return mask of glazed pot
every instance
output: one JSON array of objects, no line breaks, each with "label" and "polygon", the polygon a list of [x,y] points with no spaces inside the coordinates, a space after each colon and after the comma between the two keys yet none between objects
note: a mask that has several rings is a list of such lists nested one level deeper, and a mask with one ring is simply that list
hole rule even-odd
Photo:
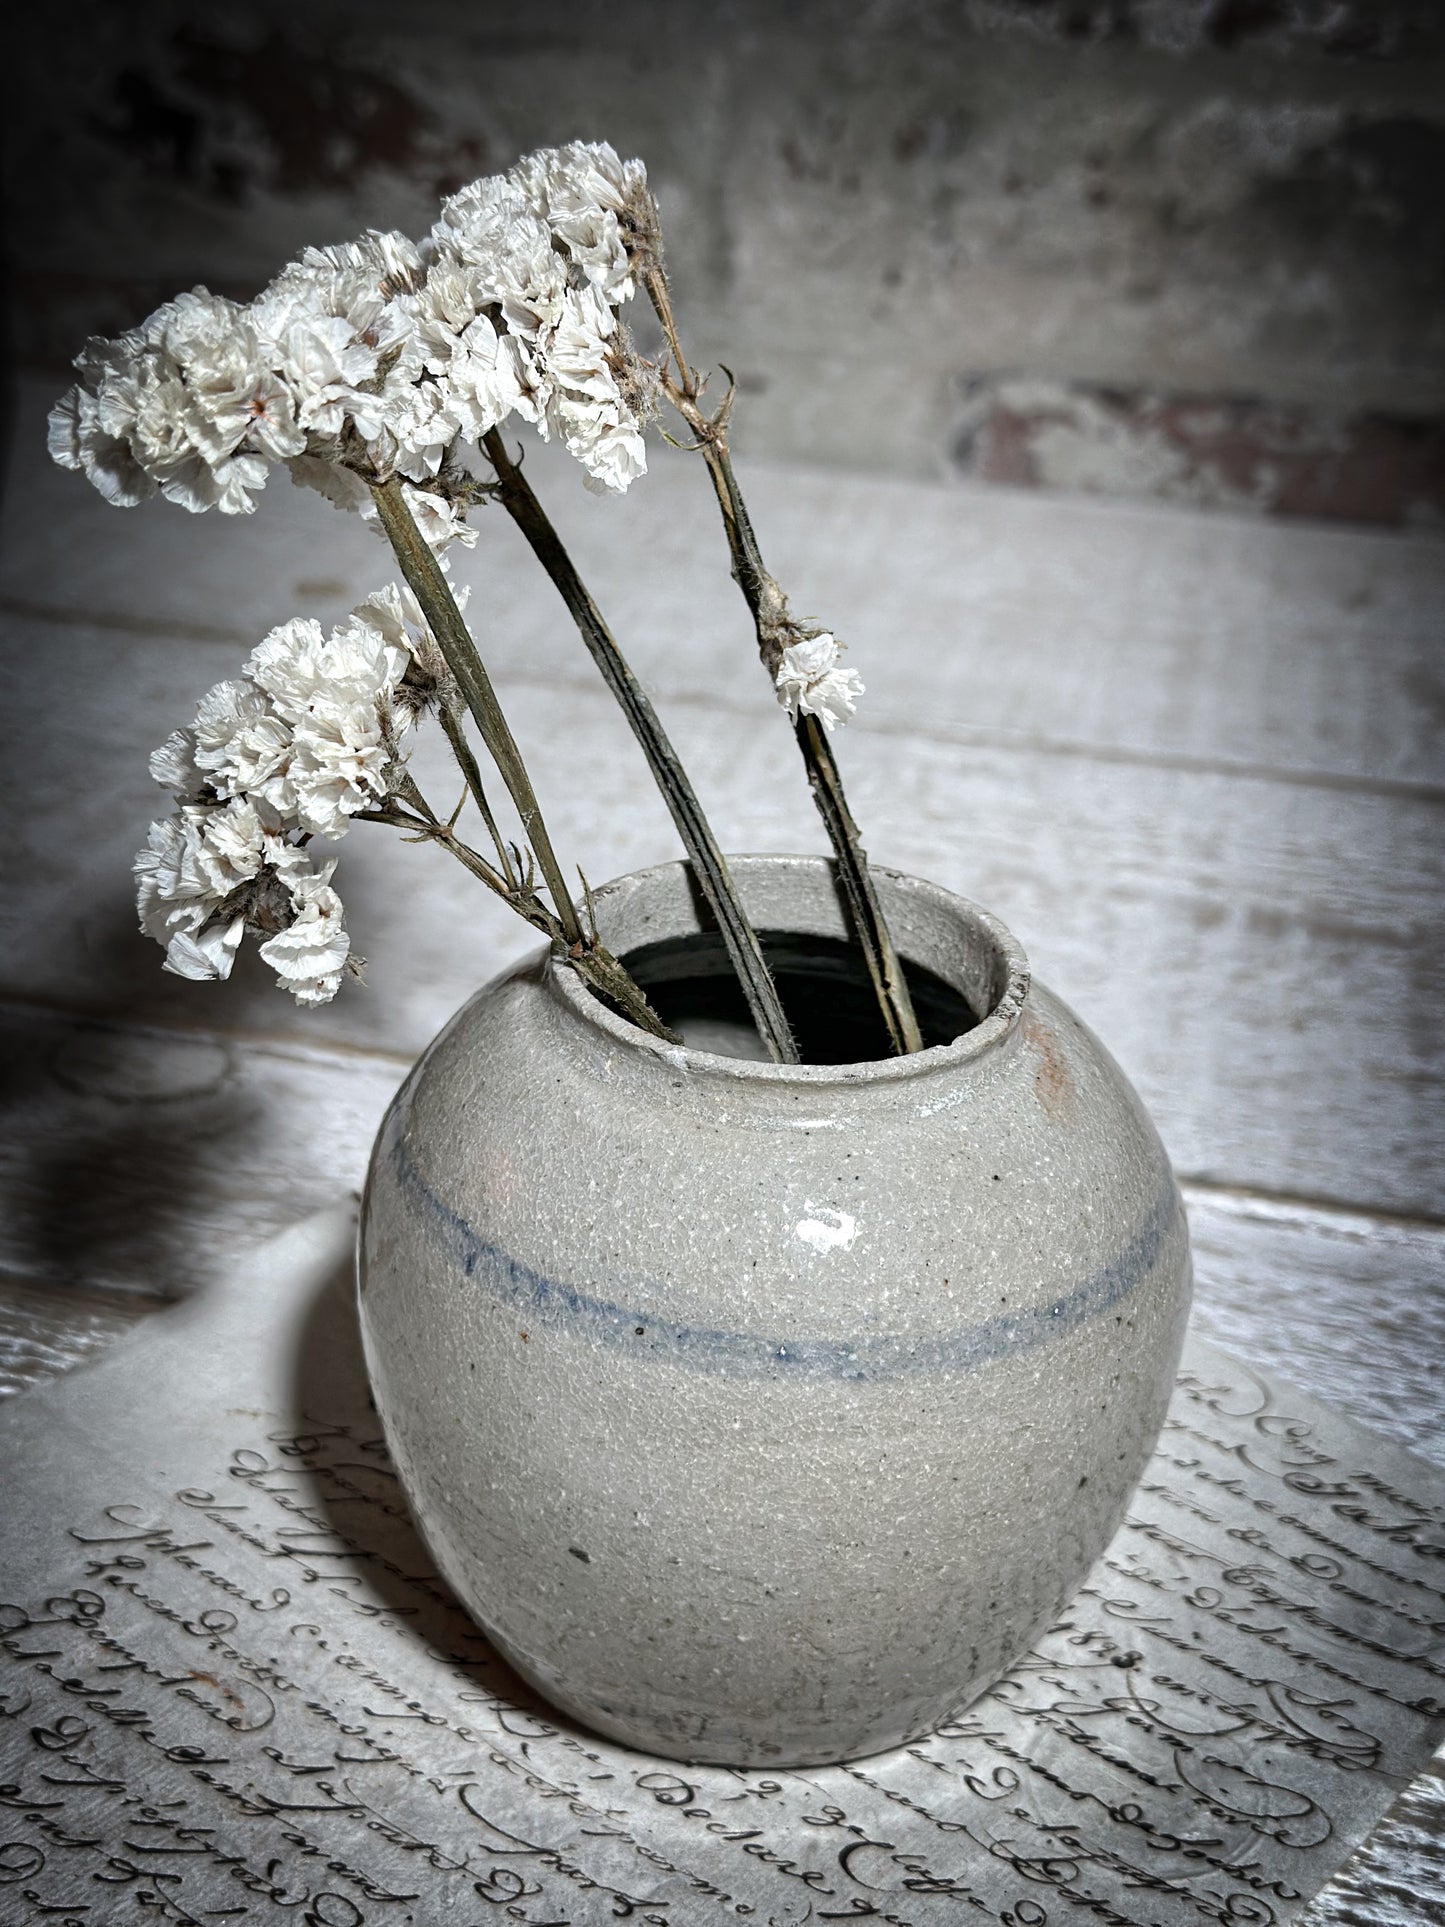
[{"label": "glazed pot", "polygon": [[[444,1576],[505,1658],[548,1699],[589,1726],[637,1748],[694,1762],[785,1766],[860,1757],[918,1737],[988,1688],[1053,1618],[1113,1533],[1160,1429],[1182,1340],[1190,1275],[1185,1217],[1164,1150],[1140,1101],[1098,1040],[1030,975],[1020,947],[994,917],[927,882],[879,870],[883,906],[939,1044],[906,1058],[786,1067],[657,1042],[615,1014],[549,955],[516,968],[473,999],[430,1046],[393,1102],[373,1154],[360,1243],[360,1315],[377,1408],[415,1516]],[[737,1047],[702,992],[725,985],[718,949],[680,863],[627,876],[596,893],[600,934],[695,1039]],[[734,875],[800,1022],[826,1038],[849,999],[847,933],[829,863],[818,857],[733,858]]]}]

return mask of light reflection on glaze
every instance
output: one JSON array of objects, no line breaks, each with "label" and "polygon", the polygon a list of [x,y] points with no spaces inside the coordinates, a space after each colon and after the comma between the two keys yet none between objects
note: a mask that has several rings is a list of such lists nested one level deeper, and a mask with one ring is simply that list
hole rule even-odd
[{"label": "light reflection on glaze", "polygon": [[857,1219],[851,1214],[827,1206],[816,1206],[809,1200],[804,1206],[808,1214],[794,1225],[794,1236],[820,1255],[838,1249],[850,1249],[858,1234]]}]

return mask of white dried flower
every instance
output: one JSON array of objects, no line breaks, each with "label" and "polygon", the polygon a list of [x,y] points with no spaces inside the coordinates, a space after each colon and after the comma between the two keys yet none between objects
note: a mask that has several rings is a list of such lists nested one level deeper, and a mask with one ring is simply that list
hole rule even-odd
[{"label": "white dried flower", "polygon": [[[217,915],[235,892],[259,876],[267,831],[254,805],[243,801],[222,805],[191,805],[151,825],[146,846],[134,861],[140,930],[167,948],[166,967],[179,975],[208,977],[228,975],[240,934],[235,912],[220,920]],[[223,935],[213,934],[218,920],[224,922]]]},{"label": "white dried flower", "polygon": [[610,147],[576,144],[527,157],[507,178],[488,176],[448,199],[427,243],[429,277],[411,303],[423,365],[444,389],[463,435],[476,440],[513,412],[536,423],[545,440],[556,432],[587,471],[590,486],[621,491],[646,467],[640,420],[617,376],[629,353],[617,334],[614,305],[634,291],[619,215],[646,181],[639,163],[621,163]]},{"label": "white dried flower", "polygon": [[206,807],[198,820],[201,834],[197,863],[216,898],[225,898],[243,884],[254,881],[275,838],[277,819],[250,797],[234,798],[222,807]]},{"label": "white dried flower", "polygon": [[610,144],[573,142],[559,148],[541,150],[522,159],[508,177],[521,189],[535,213],[543,219],[591,284],[614,306],[631,297],[636,287],[620,216],[646,188],[646,170],[641,160],[622,161]]},{"label": "white dried flower", "polygon": [[268,453],[299,446],[285,397],[279,394],[249,317],[238,305],[199,288],[160,307],[145,323],[114,341],[92,340],[75,362],[84,379],[52,411],[49,433],[50,452],[61,465],[81,468],[108,500],[127,507],[156,490],[195,513],[215,506],[225,513],[250,512],[253,493],[265,484]]},{"label": "white dried flower", "polygon": [[495,289],[495,297],[509,333],[532,344],[545,336],[556,323],[570,285],[564,261],[554,249],[548,228],[529,213],[522,212],[507,226],[499,238],[497,255],[487,271]]},{"label": "white dried flower", "polygon": [[584,483],[591,493],[624,492],[631,482],[646,471],[646,449],[639,426],[623,407],[569,401],[557,403],[552,416],[569,452],[580,462],[586,471]]},{"label": "white dried flower", "polygon": [[[393,688],[389,715],[393,737],[399,737],[407,726],[435,708],[451,691],[454,682],[443,655],[410,588],[392,584],[370,595],[352,611],[352,621],[369,626],[388,647],[403,652],[408,662],[401,679]],[[458,610],[465,610],[470,595],[469,585],[459,585],[452,590]]]},{"label": "white dried flower", "polygon": [[142,932],[165,946],[177,930],[199,928],[216,906],[197,859],[201,831],[189,816],[179,813],[151,823],[146,846],[136,857],[133,866],[137,887],[137,907]]},{"label": "white dried flower", "polygon": [[137,461],[126,438],[105,427],[97,395],[74,385],[53,408],[48,419],[47,446],[53,461],[65,468],[83,472],[105,499],[115,506],[133,507],[156,493],[156,484]]},{"label": "white dried flower", "polygon": [[832,634],[825,632],[785,646],[775,678],[779,701],[795,719],[803,713],[818,716],[829,731],[852,715],[865,686],[856,671],[839,666],[840,647]]},{"label": "white dried flower", "polygon": [[248,660],[247,675],[289,728],[290,750],[286,773],[290,806],[301,829],[335,839],[347,832],[349,816],[378,802],[389,791],[394,741],[408,725],[410,715],[394,706],[393,695],[412,658],[404,644],[391,641],[376,623],[353,616],[326,637],[316,621],[297,618],[272,631]]},{"label": "white dried flower", "polygon": [[612,342],[617,324],[613,311],[594,289],[569,290],[547,344],[547,365],[554,381],[571,394],[618,407],[623,404],[611,360]]},{"label": "white dried flower", "polygon": [[336,840],[347,832],[350,815],[375,805],[387,792],[391,756],[375,722],[365,731],[357,727],[354,717],[338,710],[319,714],[299,733],[293,774],[298,822],[310,833]]},{"label": "white dried flower", "polygon": [[468,272],[477,307],[497,305],[509,331],[527,341],[552,326],[568,286],[566,266],[554,248],[551,232],[516,184],[499,175],[472,182],[445,201],[425,247],[433,274],[450,264]]},{"label": "white dried flower", "polygon": [[263,457],[250,451],[219,455],[207,452],[217,446],[182,379],[168,374],[151,385],[130,423],[130,445],[142,467],[155,481],[163,496],[192,513],[203,513],[215,507],[225,514],[251,513],[255,508],[253,495],[264,486],[268,467]]},{"label": "white dried flower", "polygon": [[271,933],[260,952],[299,1003],[320,1004],[334,996],[350,950],[340,900],[330,883],[335,861],[314,867],[304,849],[286,839],[283,826],[248,799],[181,807],[174,816],[154,823],[135,863],[140,928],[166,948],[165,970],[199,982],[228,978],[246,926]]},{"label": "white dried flower", "polygon": [[[108,500],[129,507],[157,490],[191,511],[249,512],[272,463],[307,459],[336,462],[344,439],[353,429],[369,449],[375,442],[387,473],[392,450],[382,392],[385,377],[406,346],[408,325],[399,305],[419,285],[424,273],[417,249],[403,235],[370,233],[338,248],[308,249],[277,276],[257,300],[245,307],[198,288],[157,309],[141,326],[112,341],[93,340],[75,363],[83,379],[52,411],[48,441],[57,463],[84,471]],[[414,439],[406,444],[414,467],[426,459]]]},{"label": "white dried flower", "polygon": [[429,264],[447,255],[463,261],[489,258],[496,251],[495,237],[521,216],[533,212],[517,184],[503,175],[481,176],[443,199],[437,219],[421,248],[423,259]]},{"label": "white dried flower", "polygon": [[[407,403],[406,395],[421,368],[407,305],[425,276],[419,253],[404,234],[369,231],[356,241],[325,248],[308,248],[276,277],[250,309],[279,376],[293,400],[297,421],[307,438],[292,478],[318,488],[341,507],[362,507],[366,485],[339,466],[343,445],[354,432],[378,474],[386,476],[398,465],[412,475],[434,474],[456,429],[430,409]],[[333,468],[340,479],[327,478],[323,464]]]},{"label": "white dried flower", "polygon": [[[436,645],[425,617],[411,589],[403,584],[389,583],[382,589],[372,592],[350,612],[350,620],[373,628],[389,649],[398,653],[394,659],[406,664],[408,655],[413,661],[423,654],[436,651]],[[470,595],[470,584],[453,586],[453,598],[459,610],[465,611]],[[405,665],[400,673],[407,674]]]},{"label": "white dried flower", "polygon": [[194,727],[195,761],[219,797],[228,798],[248,793],[261,797],[278,813],[289,816],[295,809],[295,796],[289,773],[293,747],[292,731],[261,689],[246,680],[231,680],[215,685],[200,702]]},{"label": "white dried flower", "polygon": [[162,966],[164,970],[193,981],[220,981],[229,977],[245,928],[245,916],[236,916],[228,921],[219,919],[194,934],[179,930],[169,941]]},{"label": "white dried flower", "polygon": [[288,722],[295,722],[306,713],[307,705],[320,690],[324,692],[327,637],[316,619],[297,617],[275,626],[255,649],[246,663],[246,673],[252,683],[269,698]]},{"label": "white dried flower", "polygon": [[382,430],[371,445],[374,456],[380,458],[379,467],[393,468],[411,481],[424,484],[436,476],[460,432],[475,433],[454,384],[423,380],[389,378],[381,399]]},{"label": "white dried flower", "polygon": [[281,983],[301,1006],[313,1007],[331,1001],[336,995],[351,950],[341,900],[329,882],[336,866],[333,860],[313,870],[296,862],[282,877],[290,896],[292,919],[288,926],[260,946],[259,955],[275,970]]},{"label": "white dried flower", "polygon": [[417,363],[431,379],[412,386],[411,398],[400,402],[401,425],[389,417],[401,442],[414,446],[417,438],[411,420],[425,421],[428,412],[450,418],[450,433],[476,440],[514,411],[536,419],[545,403],[533,362],[519,339],[498,328],[484,309],[497,298],[488,277],[476,265],[448,255],[436,260],[424,285],[406,304],[414,332],[413,347]]},{"label": "white dried flower", "polygon": [[245,311],[239,311],[207,355],[193,359],[185,375],[189,434],[205,462],[217,466],[244,444],[275,462],[303,452],[306,438],[298,424],[294,395],[271,364],[268,348]]},{"label": "white dried flower", "polygon": [[[527,158],[510,177],[492,176],[473,182],[446,201],[425,246],[426,278],[393,305],[402,343],[384,381],[385,462],[417,483],[438,471],[455,434],[476,442],[513,413],[534,423],[545,440],[557,432],[588,472],[590,485],[621,490],[646,469],[633,356],[617,331],[614,304],[633,291],[619,216],[646,182],[640,164],[620,162],[611,148],[576,145]],[[459,531],[455,520],[431,524],[432,539],[447,540]]]},{"label": "white dried flower", "polygon": [[300,261],[289,264],[252,305],[254,323],[267,342],[271,361],[291,397],[298,425],[305,431],[301,453],[308,440],[337,443],[351,418],[359,416],[366,429],[374,430],[378,400],[363,384],[375,383],[380,367],[374,329],[386,303],[374,276],[352,268],[338,269],[320,250],[307,250]]},{"label": "white dried flower", "polygon": [[378,398],[361,386],[376,379],[379,361],[375,349],[356,338],[349,323],[342,318],[305,310],[299,303],[284,329],[275,338],[274,349],[282,376],[294,397],[298,421],[311,434],[332,442],[340,438],[349,421],[354,421],[363,437],[376,433],[381,421]]},{"label": "white dried flower", "polygon": [[196,762],[196,740],[193,731],[179,730],[172,733],[160,747],[151,754],[148,767],[152,780],[162,787],[174,791],[182,801],[199,801],[209,786],[209,776]]},{"label": "white dried flower", "polygon": [[[419,634],[429,638],[430,632],[414,595],[408,586],[390,583],[380,590],[372,592],[350,612],[352,619],[373,628],[385,644],[396,651],[414,655],[413,636]],[[460,607],[463,601],[464,592],[457,597]]]},{"label": "white dried flower", "polygon": [[332,389],[330,400],[342,400],[342,391],[374,376],[379,359],[405,334],[398,322],[399,304],[419,284],[424,272],[418,250],[404,234],[371,230],[356,240],[329,247],[308,247],[274,279],[251,306],[257,327],[268,339],[295,354],[279,363],[309,417],[329,422],[324,432],[336,432],[323,389]]},{"label": "white dried flower", "polygon": [[235,302],[199,286],[160,305],[138,331],[148,346],[164,354],[189,377],[193,371],[203,371],[211,360],[235,343],[238,335],[246,328],[245,311]]},{"label": "white dried flower", "polygon": [[417,528],[434,552],[440,555],[454,541],[466,548],[474,546],[478,538],[478,531],[467,524],[465,506],[453,503],[434,491],[422,489],[408,482],[403,484],[403,494]]},{"label": "white dried flower", "polygon": [[547,368],[556,386],[548,420],[587,472],[589,489],[622,491],[646,469],[646,451],[638,418],[624,397],[617,376],[617,365],[629,352],[617,333],[616,316],[599,293],[591,287],[569,292],[560,319],[547,344]]}]

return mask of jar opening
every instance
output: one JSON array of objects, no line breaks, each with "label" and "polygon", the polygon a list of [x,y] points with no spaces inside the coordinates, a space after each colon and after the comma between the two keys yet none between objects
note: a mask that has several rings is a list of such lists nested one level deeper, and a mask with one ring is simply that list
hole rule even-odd
[{"label": "jar opening", "polygon": [[[890,1056],[889,1039],[862,953],[855,944],[817,933],[766,929],[757,932],[804,1065],[839,1065],[873,1061]],[[719,933],[702,930],[634,947],[621,960],[659,1015],[690,1049],[749,1061],[766,1061],[767,1055]],[[977,1026],[981,1017],[959,990],[924,966],[906,959],[903,966],[926,1048],[948,1045]]]},{"label": "jar opening", "polygon": [[925,1049],[900,1057],[889,1053],[833,866],[819,856],[745,855],[727,859],[746,910],[776,969],[803,982],[782,984],[784,1006],[799,1029],[804,1062],[787,1066],[765,1061],[727,964],[715,921],[685,863],[672,863],[624,876],[596,890],[592,900],[600,939],[639,979],[650,998],[688,1039],[682,1047],[664,1045],[617,1014],[559,958],[553,957],[548,978],[558,1000],[615,1040],[711,1077],[810,1085],[893,1082],[952,1070],[983,1057],[1013,1033],[1028,995],[1029,971],[1023,952],[1005,927],[987,912],[934,884],[875,865],[873,876],[925,1028]]}]

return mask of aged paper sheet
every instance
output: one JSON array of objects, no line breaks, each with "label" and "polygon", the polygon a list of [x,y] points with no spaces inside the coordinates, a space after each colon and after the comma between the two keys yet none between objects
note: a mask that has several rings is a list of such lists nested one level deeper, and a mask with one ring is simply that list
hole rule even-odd
[{"label": "aged paper sheet", "polygon": [[482,1927],[505,1920],[543,1924],[840,1921],[1267,1927],[1290,1918],[1360,1841],[1445,1728],[1445,1491],[1439,1474],[1200,1345],[1190,1348],[1162,1442],[1122,1529],[1062,1619],[1006,1681],[925,1743],[847,1767],[749,1774],[652,1761],[565,1724],[505,1670],[435,1578],[410,1524],[370,1413],[349,1291],[349,1213],[340,1209],[297,1228],[248,1261],[223,1291],[164,1316],[99,1364],[16,1401],[0,1418],[5,1490],[0,1602],[0,1923],[242,1922],[262,1927]]}]

